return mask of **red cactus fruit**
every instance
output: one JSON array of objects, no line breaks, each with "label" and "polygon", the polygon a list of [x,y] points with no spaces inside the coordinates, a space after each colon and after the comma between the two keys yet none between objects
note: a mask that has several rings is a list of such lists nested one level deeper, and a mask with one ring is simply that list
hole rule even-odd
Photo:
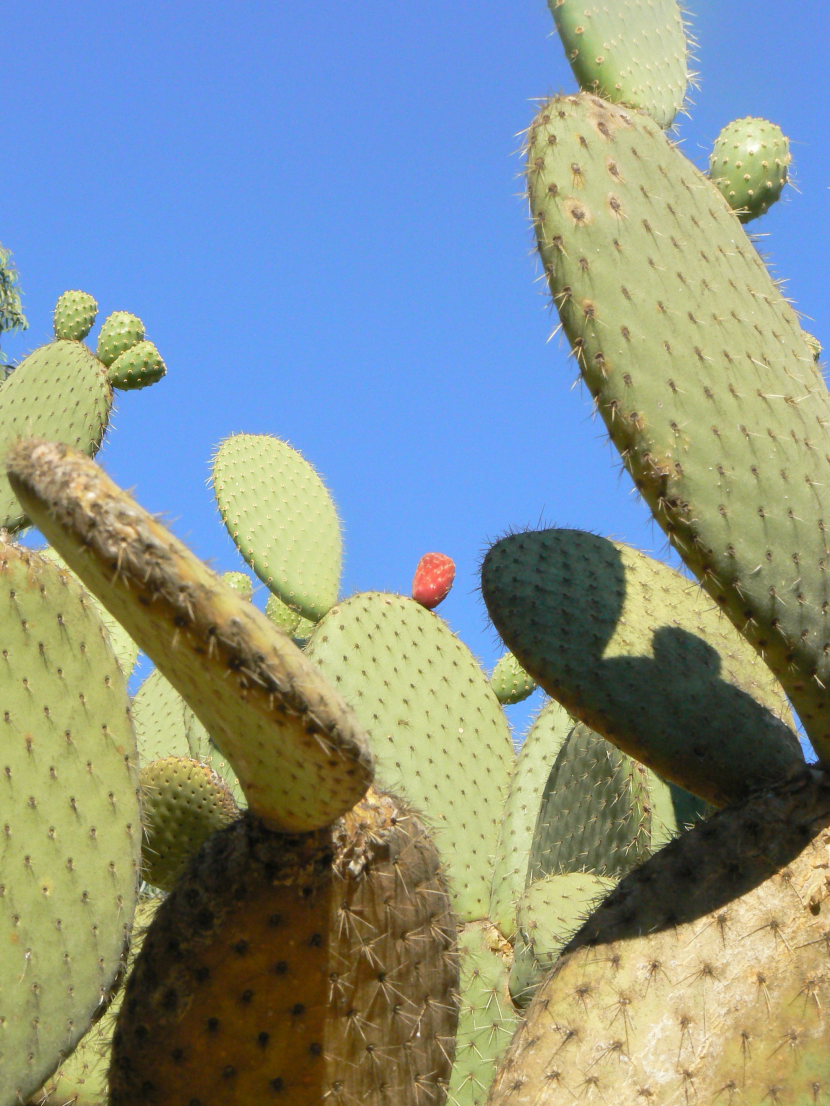
[{"label": "red cactus fruit", "polygon": [[445,599],[453,584],[455,573],[455,565],[453,560],[445,554],[437,553],[427,553],[420,559],[413,578],[412,598],[427,609],[432,610]]}]

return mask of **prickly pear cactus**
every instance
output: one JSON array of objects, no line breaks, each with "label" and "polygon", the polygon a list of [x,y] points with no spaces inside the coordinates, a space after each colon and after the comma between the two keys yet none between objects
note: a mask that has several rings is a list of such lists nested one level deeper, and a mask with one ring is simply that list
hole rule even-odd
[{"label": "prickly pear cactus", "polygon": [[515,656],[508,651],[498,661],[491,676],[490,684],[500,703],[504,705],[511,705],[522,701],[530,696],[538,685],[529,674],[523,669]]},{"label": "prickly pear cactus", "polygon": [[830,467],[823,444],[830,421],[830,397],[795,313],[774,282],[724,198],[649,121],[588,95],[555,98],[543,107],[530,130],[528,176],[531,206],[545,272],[564,328],[610,436],[655,517],[696,577],[778,676],[821,760],[830,762],[830,660],[826,621]]},{"label": "prickly pear cactus", "polygon": [[511,535],[489,549],[482,566],[482,592],[490,615],[504,641],[543,688],[588,725],[663,776],[718,805],[741,799],[753,789],[784,777],[804,762],[795,733],[785,722],[790,713],[781,688],[760,659],[697,586],[667,566],[621,544],[580,531],[552,529]]},{"label": "prickly pear cactus", "polygon": [[59,340],[82,341],[90,332],[97,316],[98,305],[94,298],[87,293],[75,290],[63,293],[59,298],[55,308],[53,320],[55,338]]},{"label": "prickly pear cactus", "polygon": [[584,0],[548,0],[566,55],[580,87],[613,102],[644,110],[662,127],[668,127],[684,104],[688,80],[686,35],[681,10],[676,0],[617,0],[613,3],[588,3]]},{"label": "prickly pear cactus", "polygon": [[337,601],[341,567],[342,545],[339,519],[330,495],[313,467],[286,443],[268,435],[235,434],[220,444],[213,462],[213,486],[222,520],[245,561],[282,602],[308,619],[316,623]]},{"label": "prickly pear cactus", "polygon": [[116,978],[136,903],[141,836],[135,739],[130,721],[125,681],[89,597],[73,578],[31,551],[0,541],[0,625],[4,658],[0,671],[0,788],[3,792],[2,881],[0,885],[0,1023],[3,1027],[0,1102],[22,1102],[38,1089],[85,1032]]},{"label": "prickly pear cactus", "polygon": [[765,213],[780,197],[787,182],[791,157],[788,141],[778,126],[762,119],[748,117],[736,120],[726,125],[716,139],[710,157],[709,176],[743,224]]}]

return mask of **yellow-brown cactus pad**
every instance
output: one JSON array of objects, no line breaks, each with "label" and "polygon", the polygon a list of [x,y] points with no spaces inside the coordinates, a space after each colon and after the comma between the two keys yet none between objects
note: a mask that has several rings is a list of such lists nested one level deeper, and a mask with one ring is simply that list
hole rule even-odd
[{"label": "yellow-brown cactus pad", "polygon": [[299,1106],[442,1106],[451,1067],[458,1014],[458,973],[454,921],[435,849],[417,818],[392,797],[370,790],[366,798],[329,829],[305,835],[279,835],[248,814],[209,840],[157,914],[128,981],[115,1035],[110,1081],[111,1106],[255,1106],[274,1102]]},{"label": "yellow-brown cactus pad", "polygon": [[248,601],[234,591],[87,458],[66,446],[28,439],[11,448],[7,462],[10,481],[26,511],[85,584],[111,612],[189,704],[235,770],[252,810],[274,828],[304,832],[326,826],[353,806],[364,795],[372,779],[372,760],[363,732],[349,708],[292,641]]}]

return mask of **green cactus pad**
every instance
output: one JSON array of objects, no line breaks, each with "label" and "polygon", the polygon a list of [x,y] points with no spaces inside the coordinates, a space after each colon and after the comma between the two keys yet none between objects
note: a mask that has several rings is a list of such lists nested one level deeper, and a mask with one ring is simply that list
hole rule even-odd
[{"label": "green cactus pad", "polygon": [[67,575],[29,550],[0,542],[0,638],[4,657],[0,670],[0,783],[4,825],[0,895],[0,1024],[3,1032],[0,1096],[1,1102],[21,1103],[40,1086],[85,1032],[115,979],[135,907],[141,834],[138,803],[136,753],[124,678],[86,593]]},{"label": "green cactus pad", "polygon": [[607,100],[643,110],[663,128],[669,126],[684,103],[688,80],[686,34],[678,0],[617,0],[613,3],[588,3],[584,0],[548,0],[566,55],[580,87]]},{"label": "green cactus pad", "polygon": [[722,196],[650,122],[585,95],[552,100],[541,112],[530,131],[529,184],[532,211],[549,284],[586,383],[636,485],[683,560],[778,676],[821,759],[830,760],[830,644],[826,613],[830,600],[827,566],[830,519],[830,464],[824,444],[830,424],[830,396],[796,318]]},{"label": "green cactus pad", "polygon": [[510,781],[508,796],[504,808],[493,876],[489,916],[508,940],[512,940],[517,930],[517,904],[525,888],[532,842],[542,795],[562,744],[573,728],[573,719],[557,701],[551,701],[544,706],[533,723],[517,757]]},{"label": "green cactus pad", "polygon": [[0,404],[0,528],[5,527],[12,533],[29,524],[8,483],[3,462],[11,444],[21,437],[37,435],[49,440],[65,442],[91,456],[98,451],[107,427],[112,401],[112,391],[98,361],[87,347],[80,342],[60,340],[39,348],[23,360],[3,386]]},{"label": "green cactus pad", "polygon": [[518,929],[509,983],[511,996],[518,1007],[527,1007],[561,951],[596,907],[615,886],[617,881],[587,872],[570,872],[550,875],[535,881],[527,887],[518,905]]},{"label": "green cactus pad", "polygon": [[244,573],[235,571],[223,573],[222,578],[225,583],[234,590],[245,598],[251,600],[253,595],[253,583],[248,575]]},{"label": "green cactus pad", "polygon": [[147,1106],[147,1102],[242,1106],[272,1102],[415,1106],[439,1102],[449,1076],[457,1019],[458,960],[455,951],[455,927],[436,851],[416,816],[390,797],[371,791],[354,809],[326,830],[306,835],[270,834],[258,819],[245,816],[209,839],[157,913],[127,984],[114,1040],[110,1093],[111,1106]]},{"label": "green cactus pad", "polygon": [[528,880],[535,880],[549,874],[588,871],[596,875],[618,878],[648,856],[651,848],[651,807],[646,769],[583,724],[577,724],[561,747],[541,797],[528,868]]},{"label": "green cactus pad", "polygon": [[791,162],[788,141],[778,126],[763,119],[753,118],[742,118],[726,124],[715,141],[709,162],[709,176],[743,224],[765,213],[780,197],[788,178],[788,168]]},{"label": "green cactus pad", "polygon": [[271,594],[266,602],[265,613],[282,631],[291,636],[298,626],[302,617],[298,611],[288,606],[277,596]]},{"label": "green cactus pad", "polygon": [[79,291],[67,291],[58,298],[54,314],[54,331],[56,339],[81,341],[88,335],[97,317],[98,305],[92,295]]},{"label": "green cactus pad", "polygon": [[109,369],[124,352],[144,341],[145,336],[144,325],[136,316],[126,312],[117,311],[110,314],[104,322],[99,335],[96,352],[97,358]]},{"label": "green cactus pad", "polygon": [[495,667],[490,680],[490,684],[500,703],[504,705],[511,705],[522,701],[530,696],[537,686],[536,682],[523,669],[514,655],[509,652],[500,658]]},{"label": "green cactus pad", "polygon": [[493,1106],[572,1103],[580,1087],[600,1101],[626,1106],[654,1103],[743,1103],[800,1106],[821,1102],[830,1090],[830,1056],[826,1046],[830,1025],[830,976],[827,971],[827,914],[830,904],[827,880],[830,779],[812,768],[796,779],[719,813],[671,844],[620,882],[570,942],[542,986],[499,1072],[491,1101]]},{"label": "green cactus pad", "polygon": [[461,965],[461,1003],[455,1049],[455,1061],[450,1079],[447,1101],[451,1106],[484,1106],[499,1060],[508,1047],[518,1020],[510,998],[508,983],[512,949],[495,927],[483,920],[467,924],[459,934],[458,949]]},{"label": "green cactus pad", "polygon": [[[129,679],[138,657],[138,646],[130,637],[126,631],[91,593],[84,589],[85,594],[93,605],[107,632],[112,649],[126,679]],[[70,574],[80,587],[84,587],[79,579],[66,564],[57,552],[47,545],[37,550],[38,555],[54,563],[62,573]]]},{"label": "green cactus pad", "polygon": [[493,858],[497,846],[502,807],[507,794],[514,757],[508,724],[481,668],[464,645],[440,618],[411,599],[397,595],[371,592],[355,595],[332,609],[316,627],[305,652],[349,704],[368,733],[382,786],[400,793],[427,819],[444,862],[456,912],[463,922],[487,917]]},{"label": "green cactus pad", "polygon": [[108,368],[107,377],[113,388],[124,390],[138,390],[158,382],[166,373],[166,366],[154,344],[148,341],[141,341],[116,357]]},{"label": "green cactus pad", "polygon": [[142,852],[142,875],[147,882],[164,891],[172,891],[183,869],[209,836],[227,825],[239,815],[238,807],[223,779],[206,765],[194,760],[175,757],[149,763],[141,771],[140,779],[142,792],[142,823],[146,838]]},{"label": "green cactus pad", "polygon": [[11,449],[7,466],[17,494],[35,516],[40,529],[185,699],[234,768],[251,807],[269,826],[289,831],[322,828],[360,799],[372,780],[373,766],[366,738],[353,714],[307,658],[265,615],[221,581],[178,540],[84,456],[61,445],[24,439]]},{"label": "green cactus pad", "polygon": [[333,501],[315,470],[294,448],[270,435],[238,434],[222,441],[214,459],[213,486],[222,520],[245,561],[276,596],[310,620],[317,622],[337,601],[342,557],[340,524]]},{"label": "green cactus pad", "polygon": [[[123,988],[119,988],[103,1015],[84,1036],[78,1046],[49,1080],[29,1101],[29,1106],[108,1106],[108,1072],[111,1055],[112,1038],[123,994]],[[136,908],[126,966],[127,972],[131,969],[149,926],[162,899],[159,895],[148,895],[140,900]]]},{"label": "green cactus pad", "polygon": [[790,712],[780,687],[760,659],[696,584],[635,549],[580,531],[556,529],[512,535],[489,549],[482,566],[482,592],[490,615],[504,641],[548,693],[562,702],[572,714],[662,776],[717,805],[740,799],[753,789],[781,779],[804,763],[798,740],[786,721]]}]

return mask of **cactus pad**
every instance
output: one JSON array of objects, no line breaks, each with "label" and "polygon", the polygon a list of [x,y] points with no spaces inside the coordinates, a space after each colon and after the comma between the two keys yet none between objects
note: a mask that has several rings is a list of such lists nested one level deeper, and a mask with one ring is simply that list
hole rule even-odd
[{"label": "cactus pad", "polygon": [[795,316],[721,194],[648,120],[584,95],[553,100],[542,109],[530,131],[528,176],[531,206],[548,282],[585,381],[638,489],[684,561],[778,676],[820,758],[830,761],[830,656],[827,621],[830,508],[830,464],[824,444],[830,422],[830,396]]},{"label": "cactus pad", "polygon": [[110,314],[104,322],[99,335],[96,352],[97,357],[108,369],[125,352],[143,341],[145,336],[144,325],[136,316],[126,312],[117,311]]},{"label": "cactus pad", "polygon": [[765,213],[779,198],[788,179],[788,168],[791,162],[788,141],[778,126],[763,119],[743,118],[727,124],[716,138],[710,158],[709,175],[740,220],[745,223]]},{"label": "cactus pad", "polygon": [[122,390],[138,390],[158,382],[166,373],[166,366],[154,344],[148,341],[140,341],[117,357],[108,368],[107,377],[112,387]]},{"label": "cactus pad", "polygon": [[512,952],[509,944],[494,926],[484,920],[465,925],[458,938],[458,948],[461,970],[460,1011],[454,1062],[447,1098],[448,1106],[483,1106],[493,1079],[498,1061],[507,1049],[518,1020],[510,998],[508,982]]},{"label": "cactus pad", "polygon": [[253,595],[253,584],[250,578],[247,574],[241,572],[231,571],[223,574],[222,578],[225,583],[244,598],[251,600]]},{"label": "cactus pad", "polygon": [[522,701],[530,696],[538,685],[521,666],[515,656],[508,652],[500,658],[495,667],[490,680],[490,684],[500,703],[504,705],[511,705]]},{"label": "cactus pad", "polygon": [[487,917],[494,854],[514,756],[506,719],[477,662],[441,619],[407,597],[372,592],[355,595],[332,609],[316,627],[305,653],[350,705],[368,733],[383,786],[400,793],[426,818],[442,857],[457,913],[464,922]]},{"label": "cactus pad", "polygon": [[[0,406],[0,463],[4,458],[11,444],[22,436],[39,435],[47,439],[65,442],[91,456],[98,451],[107,427],[112,401],[112,390],[97,359],[85,345],[77,341],[58,340],[36,350],[25,358],[3,385]],[[0,466],[0,526],[13,532],[27,525],[27,519],[9,486],[5,471]]]},{"label": "cactus pad", "polygon": [[294,448],[270,435],[239,434],[222,441],[214,460],[213,485],[220,513],[243,558],[277,597],[315,623],[337,601],[342,557],[340,524],[333,501],[315,470]]},{"label": "cactus pad", "polygon": [[80,291],[68,291],[59,296],[54,313],[54,331],[56,339],[82,341],[88,334],[94,324],[98,309],[97,301],[90,295]]},{"label": "cactus pad", "polygon": [[261,612],[227,586],[168,531],[82,455],[58,444],[23,440],[10,451],[9,468],[16,492],[37,517],[37,525],[89,588],[99,597],[190,705],[235,770],[250,805],[271,826],[288,829],[320,828],[354,805],[372,781],[372,759],[356,719],[310,661]]},{"label": "cactus pad", "polygon": [[185,866],[209,836],[238,817],[238,808],[227,786],[221,778],[206,765],[190,759],[170,757],[149,764],[141,770],[142,820],[146,838],[142,854],[142,875],[147,882],[164,891],[171,891]]},{"label": "cactus pad", "polygon": [[489,550],[482,565],[482,590],[489,613],[504,641],[545,690],[596,731],[669,780],[718,805],[741,798],[753,789],[781,779],[804,762],[797,739],[784,720],[790,714],[781,688],[751,648],[697,586],[673,570],[635,550],[585,532],[553,529],[507,536]]},{"label": "cactus pad", "polygon": [[198,1101],[226,1106],[285,1100],[295,1106],[312,1106],[323,1101],[410,1106],[437,1100],[449,1075],[458,1011],[453,995],[458,983],[455,928],[436,852],[416,817],[390,797],[373,792],[328,830],[294,836],[271,833],[248,815],[214,836],[205,845],[156,915],[127,984],[114,1042],[110,1103],[119,1106]]},{"label": "cactus pad", "polygon": [[568,61],[581,88],[613,102],[644,110],[663,128],[668,127],[684,103],[688,80],[686,35],[678,0],[616,0],[612,3],[581,0],[548,0]]},{"label": "cactus pad", "polygon": [[574,937],[541,987],[498,1075],[491,1102],[493,1106],[572,1103],[579,1092],[619,1106],[639,1106],[643,1103],[723,1102],[772,1103],[790,1106],[819,1102],[830,1092],[830,1059],[826,1048],[830,986],[827,970],[828,842],[830,782],[823,772],[808,769],[799,777],[714,816],[675,841],[620,882]]},{"label": "cactus pad", "polygon": [[0,542],[0,600],[3,658],[0,673],[0,780],[4,824],[0,892],[0,1023],[3,1035],[0,1069],[0,1102],[22,1102],[39,1087],[86,1030],[116,976],[135,907],[141,834],[138,804],[135,741],[129,717],[125,680],[87,595],[74,580],[28,550]]}]

